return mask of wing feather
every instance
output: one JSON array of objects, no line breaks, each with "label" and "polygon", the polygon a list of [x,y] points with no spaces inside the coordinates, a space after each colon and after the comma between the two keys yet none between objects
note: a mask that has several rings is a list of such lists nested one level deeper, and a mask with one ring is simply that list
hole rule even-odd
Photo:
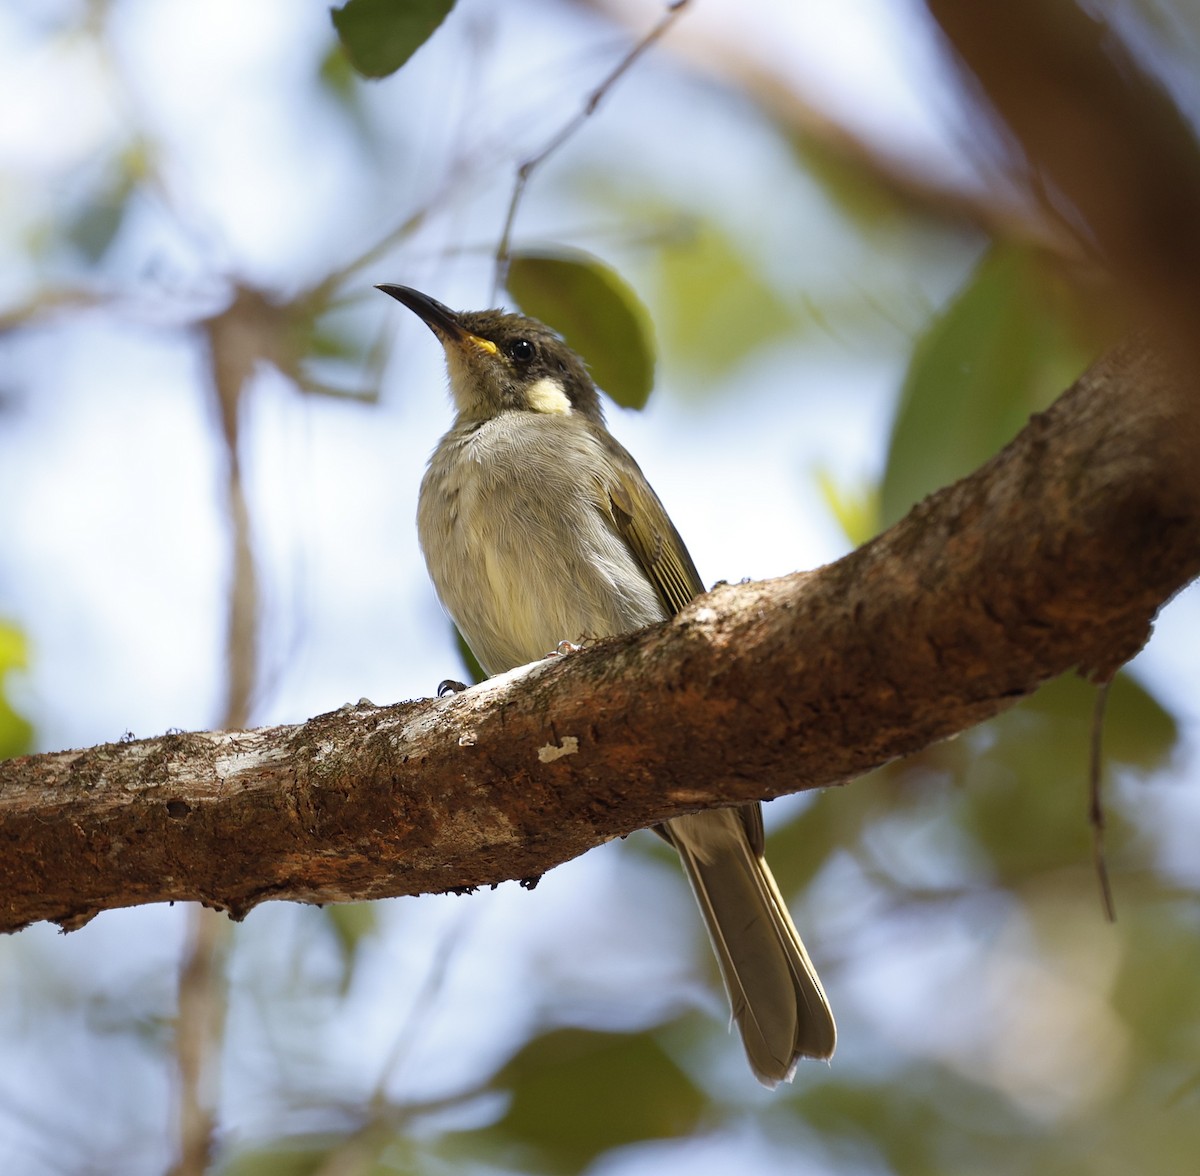
[{"label": "wing feather", "polygon": [[705,589],[686,546],[661,503],[630,458],[628,463],[636,473],[630,473],[622,464],[613,467],[610,479],[604,489],[608,510],[617,531],[658,594],[668,612],[674,614]]}]

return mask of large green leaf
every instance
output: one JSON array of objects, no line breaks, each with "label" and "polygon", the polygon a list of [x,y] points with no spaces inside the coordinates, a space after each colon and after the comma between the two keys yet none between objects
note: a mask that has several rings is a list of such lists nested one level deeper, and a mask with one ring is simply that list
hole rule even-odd
[{"label": "large green leaf", "polygon": [[768,280],[754,256],[713,221],[695,221],[687,235],[663,248],[658,256],[660,289],[656,301],[659,332],[665,353],[687,366],[691,377],[686,386],[696,390],[715,383],[760,346],[775,340],[795,336],[811,321],[811,314],[797,315]]},{"label": "large green leaf", "polygon": [[[1102,749],[1106,762],[1147,772],[1164,767],[1176,745],[1178,728],[1176,720],[1149,691],[1128,673],[1121,672],[1113,680],[1105,708],[1102,732]],[[1058,729],[1063,721],[1079,725],[1078,733],[1087,750],[1089,746],[1098,688],[1073,673],[1047,684],[1024,705],[1043,716]]]},{"label": "large green leaf", "polygon": [[[1090,863],[1091,832],[1087,817],[1091,738],[1097,688],[1074,675],[1065,675],[1045,685],[1033,696],[971,734],[966,742],[964,817],[978,844],[985,849],[999,876],[1011,881],[1037,871]],[[1149,771],[1164,765],[1176,741],[1176,722],[1160,704],[1127,673],[1115,678],[1108,701],[1103,737],[1104,767],[1125,766]],[[1113,845],[1120,844],[1119,809],[1109,812]]]},{"label": "large green leaf", "polygon": [[653,385],[655,361],[653,334],[649,316],[634,291],[614,270],[588,254],[575,251],[523,251],[511,257],[506,287],[523,312],[553,327],[584,358],[597,384],[620,406],[639,409],[645,406]]},{"label": "large green leaf", "polygon": [[[862,1165],[862,1170],[887,1172],[902,1176],[971,1171],[971,1163],[979,1164],[977,1172],[1028,1172],[1026,1166],[1011,1164],[1011,1155],[1029,1141],[1022,1128],[1028,1129],[999,1092],[969,1081],[935,1063],[917,1059],[900,1071],[860,1076],[857,1081],[837,1072],[801,1093],[794,1105],[780,1110],[802,1112],[804,1126],[831,1140],[840,1138],[879,1153],[887,1162]],[[980,1122],[991,1128],[991,1138],[979,1129]]]},{"label": "large green leaf", "polygon": [[351,62],[360,73],[371,78],[384,78],[402,67],[436,30],[453,7],[454,0],[349,0],[344,6],[330,10],[340,40]]},{"label": "large green leaf", "polygon": [[1077,376],[1097,350],[1082,309],[1066,283],[1047,262],[1028,251],[1011,246],[994,248],[983,257],[968,283],[918,341],[906,378],[893,431],[881,495],[883,526],[894,523],[925,495],[968,474],[1011,440],[1033,412],[1043,408]]},{"label": "large green leaf", "polygon": [[[1091,871],[1092,849],[1088,810],[1091,742],[1098,688],[1073,674],[1052,680],[1015,707],[955,739],[945,741],[881,770],[835,798],[839,823],[847,824],[841,808],[867,808],[859,793],[874,792],[888,813],[877,829],[887,847],[875,861],[903,888],[915,877],[993,877],[1010,889],[1020,889],[1037,876],[1067,868]],[[1177,743],[1177,722],[1133,676],[1123,672],[1114,679],[1105,713],[1102,748],[1105,782],[1118,770],[1153,771],[1166,766]],[[1108,786],[1109,853],[1116,864],[1129,840],[1121,792]],[[771,854],[785,877],[788,867],[774,847],[785,853],[795,832],[790,824],[775,835]],[[849,825],[834,841],[852,846],[860,833]],[[869,811],[868,822],[885,814]],[[821,854],[829,852],[818,838]]]},{"label": "large green leaf", "polygon": [[507,1113],[487,1135],[497,1135],[525,1161],[552,1172],[580,1172],[598,1155],[612,1148],[641,1141],[684,1136],[696,1128],[707,1099],[665,1053],[651,1034],[617,1034],[570,1028],[553,1030],[528,1042],[493,1080],[493,1087],[512,1092]]}]

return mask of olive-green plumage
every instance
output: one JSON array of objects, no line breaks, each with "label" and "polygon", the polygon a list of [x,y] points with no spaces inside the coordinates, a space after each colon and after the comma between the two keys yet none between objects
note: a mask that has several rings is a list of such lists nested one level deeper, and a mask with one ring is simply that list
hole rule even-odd
[{"label": "olive-green plumage", "polygon": [[[486,672],[492,675],[544,656],[563,642],[612,635],[664,620],[705,590],[687,549],[637,464],[605,427],[600,397],[583,363],[558,336],[537,321],[496,310],[460,314],[406,286],[380,286],[426,321],[444,347],[457,418],[435,450],[421,486],[417,520],[421,545],[438,595]],[[799,1057],[829,1058],[837,1035],[825,994],[764,860],[761,807],[754,804],[672,819],[658,831],[678,850],[704,917],[751,1067],[760,1081],[769,1086],[790,1078]]]}]

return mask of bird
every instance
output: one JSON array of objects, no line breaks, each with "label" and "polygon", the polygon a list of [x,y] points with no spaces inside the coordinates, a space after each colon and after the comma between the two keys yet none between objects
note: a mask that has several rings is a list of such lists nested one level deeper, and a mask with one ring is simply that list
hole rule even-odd
[{"label": "bird", "polygon": [[[421,483],[417,515],[419,543],[439,599],[488,676],[540,659],[565,644],[615,635],[667,620],[705,589],[687,548],[635,460],[607,429],[599,392],[582,360],[559,335],[535,319],[497,309],[457,313],[428,295],[407,286],[382,284],[377,287],[418,315],[443,346],[455,419],[432,453]],[[751,803],[671,818],[655,829],[677,851],[699,906],[752,1072],[765,1087],[792,1080],[799,1058],[830,1059],[836,1046],[836,1026],[825,992],[764,857],[762,805]]]}]

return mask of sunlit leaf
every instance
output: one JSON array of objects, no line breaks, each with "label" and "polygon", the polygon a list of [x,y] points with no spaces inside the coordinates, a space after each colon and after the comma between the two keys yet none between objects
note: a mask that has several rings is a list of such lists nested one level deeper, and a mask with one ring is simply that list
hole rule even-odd
[{"label": "sunlit leaf", "polygon": [[453,7],[454,0],[349,0],[343,7],[331,9],[332,20],[348,57],[357,70],[367,77],[381,78],[399,70],[436,30]]},{"label": "sunlit leaf", "polygon": [[331,44],[330,49],[320,63],[317,76],[323,88],[340,104],[349,109],[357,109],[356,87],[357,73],[345,52],[339,51],[338,44]]},{"label": "sunlit leaf", "polygon": [[11,623],[0,621],[0,760],[27,753],[32,745],[33,729],[29,722],[13,709],[5,694],[6,678],[9,671],[26,668],[28,664],[28,644],[24,633]]},{"label": "sunlit leaf", "polygon": [[1046,406],[1073,381],[1096,353],[1097,341],[1089,338],[1087,323],[1069,288],[1048,263],[1017,247],[998,247],[986,253],[965,287],[919,339],[906,377],[893,430],[881,499],[883,525],[891,525],[927,494],[971,472],[1010,441],[1034,412]]},{"label": "sunlit leaf", "polygon": [[849,541],[856,546],[863,544],[878,532],[879,526],[879,492],[877,487],[864,485],[848,489],[838,485],[829,470],[823,468],[817,470],[816,475],[818,488],[825,503]]},{"label": "sunlit leaf", "polygon": [[574,251],[524,251],[512,256],[506,286],[522,311],[554,328],[585,361],[598,385],[620,406],[638,409],[644,407],[653,386],[655,362],[653,332],[647,312],[630,286],[611,268],[590,255]]}]

